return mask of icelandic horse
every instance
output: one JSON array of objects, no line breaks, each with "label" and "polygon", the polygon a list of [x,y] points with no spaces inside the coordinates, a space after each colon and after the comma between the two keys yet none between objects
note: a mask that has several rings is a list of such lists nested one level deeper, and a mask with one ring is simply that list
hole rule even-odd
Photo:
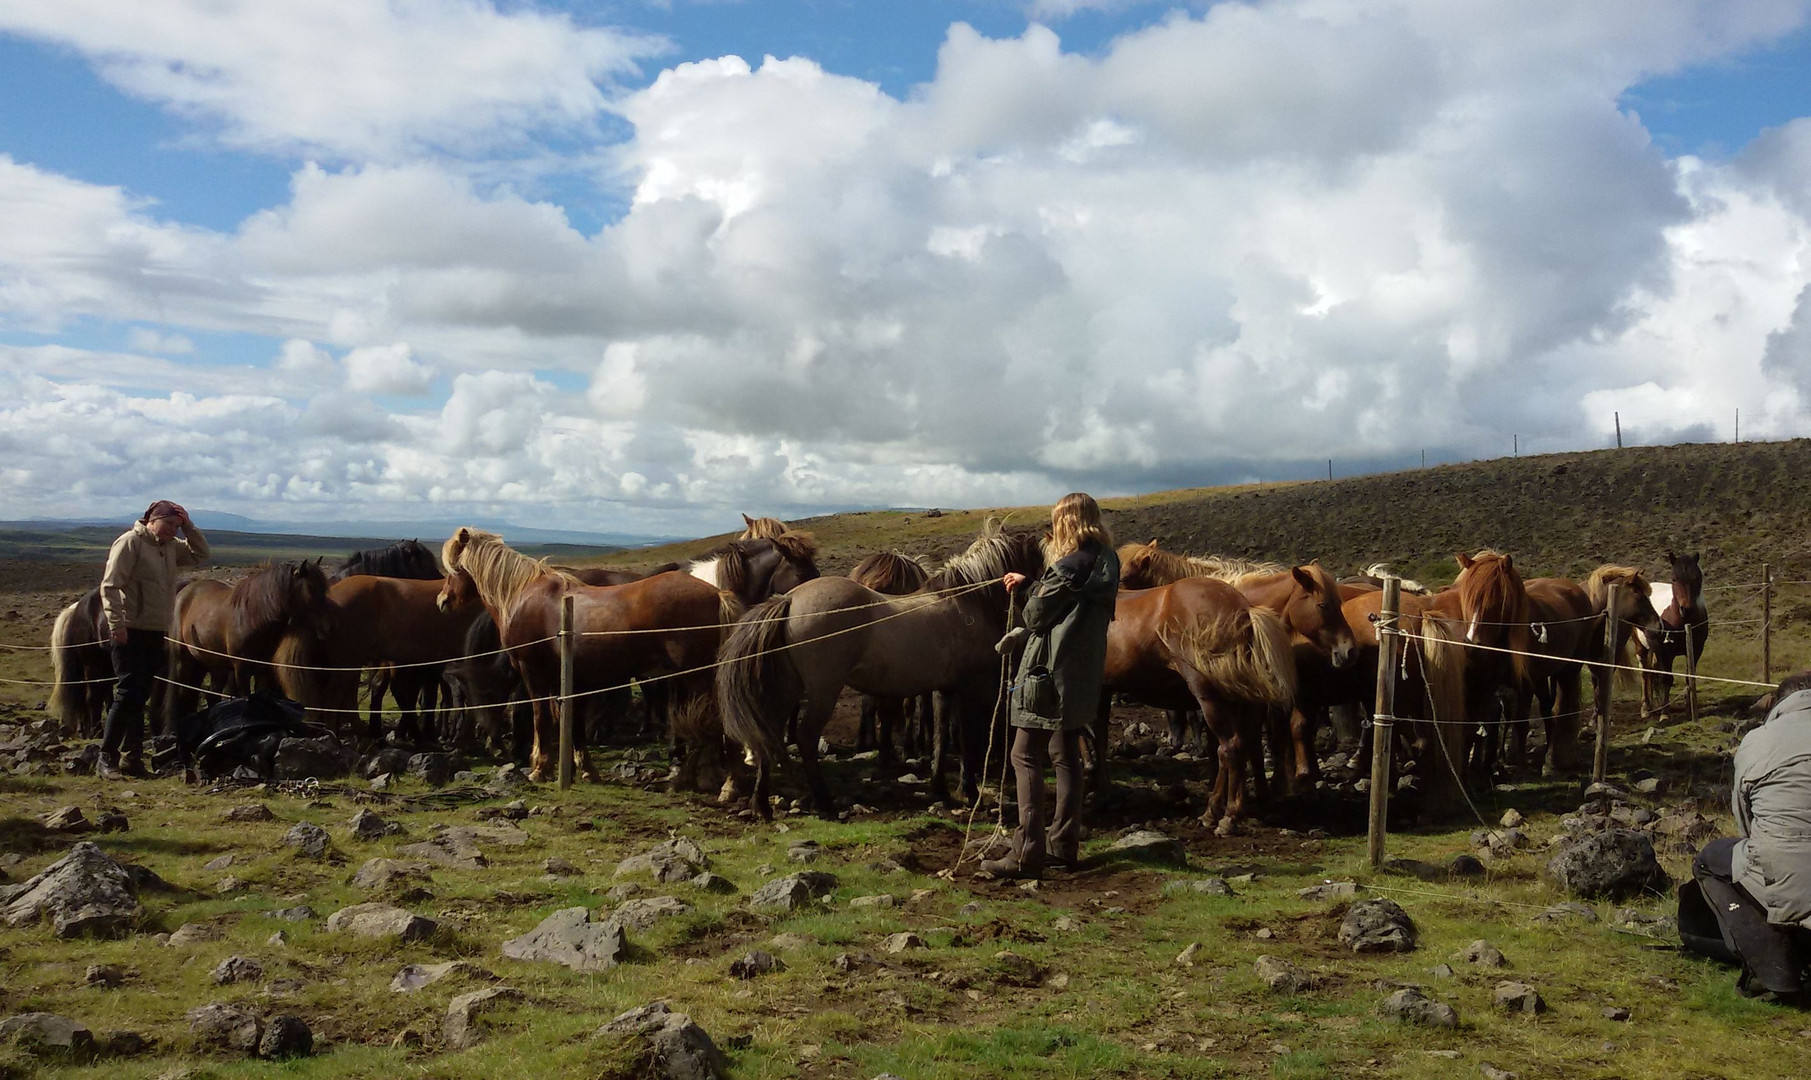
[{"label": "icelandic horse", "polygon": [[[934,722],[934,696],[927,693],[914,699],[885,699],[863,693],[856,745],[858,751],[878,749],[881,764],[891,764],[897,755],[894,737],[895,726],[905,727],[908,706],[916,704],[918,740],[910,728],[906,730],[908,753],[915,742],[927,742]],[[866,556],[847,574],[850,579],[876,592],[888,595],[906,595],[922,589],[929,575],[922,565],[907,556],[893,551]]]},{"label": "icelandic horse", "polygon": [[[1116,692],[1153,707],[1175,710],[1199,709],[1209,731],[1218,739],[1218,767],[1203,822],[1225,835],[1244,814],[1249,749],[1261,746],[1264,718],[1270,708],[1291,708],[1295,695],[1295,671],[1289,636],[1280,615],[1250,602],[1234,586],[1215,578],[1187,577],[1170,584],[1118,593],[1114,620],[1109,625],[1103,692],[1092,735],[1094,753],[1089,784],[1096,797],[1104,796],[1110,782],[1106,765],[1111,699]],[[1260,761],[1254,777],[1264,798],[1264,776]]]},{"label": "icelandic horse", "polygon": [[[55,619],[49,640],[54,682],[46,704],[47,710],[60,721],[64,735],[100,738],[105,711],[113,690],[114,673],[99,588],[91,588],[81,598],[66,606]],[[149,715],[161,715],[160,710],[147,708]]]},{"label": "icelandic horse", "polygon": [[204,676],[212,676],[224,697],[249,694],[257,683],[280,684],[270,663],[284,638],[294,630],[324,638],[332,632],[334,612],[328,596],[329,584],[319,559],[265,565],[233,584],[214,579],[194,579],[177,593],[166,643],[167,669],[171,683],[165,702],[165,715],[171,731],[175,721],[195,711],[196,687]]},{"label": "icelandic horse", "polygon": [[[416,719],[421,711],[438,712],[437,703],[446,696],[441,691],[444,669],[431,665],[405,667],[398,671],[387,663],[368,668],[369,702],[368,735],[375,742],[381,741],[383,702],[387,694],[394,696],[402,717],[399,723],[399,736],[405,724],[410,738],[417,734]],[[396,541],[385,547],[357,551],[344,558],[329,576],[329,585],[336,585],[350,578],[364,576],[430,581],[437,581],[444,577],[434,553],[417,539]]]},{"label": "icelandic horse", "polygon": [[[1542,718],[1546,739],[1543,772],[1550,775],[1575,774],[1581,767],[1578,738],[1585,710],[1582,688],[1583,667],[1590,665],[1600,695],[1612,682],[1599,665],[1623,663],[1636,630],[1657,628],[1660,620],[1650,601],[1651,586],[1636,568],[1606,564],[1595,569],[1582,585],[1566,578],[1539,578],[1526,580],[1533,651],[1541,655],[1529,659],[1530,697],[1510,732],[1509,760],[1518,766],[1526,760],[1529,706]],[[1606,654],[1604,633],[1609,587],[1618,584],[1617,637],[1614,649]]]},{"label": "icelandic horse", "polygon": [[1460,572],[1453,585],[1428,597],[1424,617],[1443,619],[1458,629],[1458,639],[1465,652],[1464,674],[1463,747],[1468,782],[1486,785],[1494,765],[1488,755],[1500,737],[1474,738],[1478,729],[1511,724],[1520,713],[1521,692],[1529,682],[1529,659],[1534,653],[1528,594],[1510,555],[1486,548],[1473,555],[1455,554]]},{"label": "icelandic horse", "polygon": [[932,793],[946,801],[943,727],[954,712],[962,733],[960,786],[970,800],[978,796],[984,749],[1000,690],[1002,659],[994,648],[1008,627],[1010,598],[1000,578],[1012,571],[1034,579],[1042,572],[1043,556],[1038,536],[1028,531],[997,532],[990,529],[927,578],[920,592],[890,597],[843,577],[823,577],[754,607],[729,632],[716,676],[717,699],[726,735],[749,751],[755,771],[750,807],[764,818],[770,816],[770,773],[786,760],[786,726],[803,702],[796,743],[812,809],[829,816],[835,807],[817,758],[818,740],[844,686],[881,697],[901,698],[950,691],[953,708],[940,709],[932,761]]},{"label": "icelandic horse", "polygon": [[1703,597],[1703,576],[1697,552],[1681,557],[1668,550],[1666,557],[1671,567],[1671,583],[1655,583],[1652,587],[1652,604],[1659,611],[1660,625],[1657,631],[1637,632],[1636,639],[1639,664],[1644,670],[1642,688],[1642,712],[1644,717],[1664,712],[1671,698],[1674,659],[1683,656],[1687,658],[1687,677],[1693,677],[1708,640],[1710,627],[1708,610]]},{"label": "icelandic horse", "polygon": [[[1289,567],[1220,558],[1185,556],[1160,550],[1155,540],[1146,545],[1130,544],[1120,547],[1123,587],[1135,589],[1171,583],[1188,577],[1202,576],[1227,581],[1253,604],[1278,614],[1290,634],[1326,656],[1333,671],[1348,668],[1354,657],[1354,634],[1341,609],[1343,598],[1337,582],[1318,562]],[[1286,795],[1292,788],[1311,790],[1317,769],[1311,741],[1313,730],[1299,709],[1271,716],[1268,731],[1275,760],[1275,783]],[[1324,666],[1316,664],[1307,669],[1316,673]]]},{"label": "icelandic horse", "polygon": [[[708,713],[712,665],[723,627],[741,614],[749,602],[816,578],[815,545],[801,533],[770,540],[734,542],[695,564],[692,572],[672,571],[618,586],[593,587],[509,548],[497,534],[462,527],[446,541],[441,555],[449,576],[438,601],[443,610],[477,599],[496,623],[500,642],[518,671],[533,711],[534,735],[530,757],[530,778],[539,782],[549,777],[557,738],[560,657],[557,643],[562,597],[574,597],[574,693],[586,694],[627,684],[631,678],[669,678],[678,704],[674,716]],[[583,777],[595,779],[586,747],[574,741],[574,764]],[[682,768],[694,770],[702,745],[692,747]],[[709,729],[700,718],[701,741],[709,741]]]}]

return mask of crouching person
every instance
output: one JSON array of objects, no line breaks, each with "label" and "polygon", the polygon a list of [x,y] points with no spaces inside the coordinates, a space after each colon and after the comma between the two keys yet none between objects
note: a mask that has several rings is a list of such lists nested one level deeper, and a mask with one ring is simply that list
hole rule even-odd
[{"label": "crouching person", "polygon": [[1779,1000],[1805,1002],[1807,945],[1811,945],[1811,675],[1810,671],[1790,677],[1779,685],[1775,705],[1764,723],[1744,737],[1734,757],[1733,810],[1740,836],[1712,841],[1701,850],[1694,863],[1693,880],[1681,887],[1679,921],[1682,941],[1689,949],[1742,968],[1737,988],[1746,996],[1771,995]]}]

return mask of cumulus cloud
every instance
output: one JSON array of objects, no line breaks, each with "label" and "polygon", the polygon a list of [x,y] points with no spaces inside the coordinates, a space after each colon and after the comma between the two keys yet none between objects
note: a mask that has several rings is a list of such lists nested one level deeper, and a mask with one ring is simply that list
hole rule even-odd
[{"label": "cumulus cloud", "polygon": [[[1505,450],[1512,431],[1537,450],[1600,444],[1615,411],[1644,438],[1715,431],[1740,406],[1746,434],[1805,433],[1811,381],[1811,128],[1795,120],[1723,163],[1668,157],[1619,97],[1640,79],[1762,43],[1804,20],[1800,3],[1478,4],[1280,0],[1176,13],[1083,56],[1042,25],[999,40],[952,26],[932,79],[901,99],[803,58],[682,62],[608,104],[633,130],[604,153],[603,184],[623,184],[622,212],[588,234],[556,203],[474,180],[464,162],[392,154],[445,139],[432,116],[384,112],[338,149],[361,160],[296,169],[288,199],[222,234],[163,221],[129,194],[0,159],[0,321],[51,328],[78,316],[143,319],[160,327],[130,349],[157,354],[174,327],[248,329],[273,340],[266,368],[225,369],[213,392],[171,356],[10,354],[18,422],[46,441],[66,416],[101,415],[125,427],[188,422],[217,436],[206,460],[172,431],[171,474],[237,478],[221,492],[241,500],[357,499],[493,506],[613,527],[755,508],[1032,502],[1080,486],[1105,492],[1298,473],[1304,464]],[[570,73],[589,33],[553,17],[478,4],[434,18],[524,19],[562,39],[548,81]],[[34,454],[23,467],[35,483],[66,482],[71,466]],[[498,114],[479,107],[464,135],[481,140]],[[384,19],[425,17],[421,5],[385,10]],[[112,442],[71,460],[102,462]],[[533,123],[571,119],[549,105]]]},{"label": "cumulus cloud", "polygon": [[633,72],[637,62],[666,48],[658,38],[578,25],[568,16],[513,6],[501,11],[489,0],[397,3],[333,0],[287,5],[205,0],[60,0],[51,4],[13,4],[0,7],[0,30],[74,49],[91,60],[100,75],[124,91],[204,121],[229,145],[286,153],[303,152],[356,160],[390,160],[436,149],[468,154],[499,145],[518,145],[529,132],[586,129],[608,104],[598,82]]}]

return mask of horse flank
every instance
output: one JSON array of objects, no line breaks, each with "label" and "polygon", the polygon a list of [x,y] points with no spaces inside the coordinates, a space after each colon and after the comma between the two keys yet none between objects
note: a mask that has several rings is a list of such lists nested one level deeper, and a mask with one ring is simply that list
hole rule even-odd
[{"label": "horse flank", "polygon": [[1292,706],[1296,697],[1296,671],[1290,636],[1280,616],[1267,609],[1253,607],[1232,617],[1197,623],[1181,629],[1173,647],[1223,695],[1235,700],[1286,707]]}]

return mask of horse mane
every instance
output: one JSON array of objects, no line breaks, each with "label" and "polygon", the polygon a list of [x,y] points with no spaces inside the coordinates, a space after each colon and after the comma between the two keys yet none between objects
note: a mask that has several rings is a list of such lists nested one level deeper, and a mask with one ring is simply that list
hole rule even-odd
[{"label": "horse mane", "polygon": [[1593,606],[1600,609],[1607,605],[1609,585],[1614,584],[1635,589],[1638,594],[1651,597],[1651,586],[1641,569],[1607,563],[1593,570],[1584,583],[1584,588]]},{"label": "horse mane", "polygon": [[443,576],[432,551],[415,539],[398,541],[382,548],[357,551],[346,557],[332,574],[335,581],[358,575],[426,579]]},{"label": "horse mane", "polygon": [[775,539],[789,532],[788,525],[776,518],[770,517],[750,518],[744,513],[745,528],[738,538],[740,540],[767,539]]},{"label": "horse mane", "polygon": [[1207,577],[1222,580],[1237,587],[1251,578],[1272,576],[1285,572],[1290,568],[1277,563],[1222,556],[1196,556],[1163,551],[1154,541],[1148,544],[1127,544],[1118,549],[1125,576],[1144,580],[1153,586],[1167,585],[1189,577]]},{"label": "horse mane", "polygon": [[[790,530],[783,527],[783,531],[777,534],[750,538],[770,540],[781,553],[791,561],[815,561],[819,548],[814,535],[808,532]],[[776,519],[760,519],[764,522]]]},{"label": "horse mane", "polygon": [[1498,612],[1500,618],[1493,621],[1503,624],[1508,647],[1517,653],[1510,657],[1518,677],[1526,677],[1527,656],[1521,654],[1531,652],[1530,607],[1524,584],[1510,557],[1493,549],[1485,549],[1473,556],[1471,564],[1460,575],[1456,583],[1465,619],[1469,622],[1473,613],[1481,610]]},{"label": "horse mane", "polygon": [[327,593],[325,575],[317,563],[293,560],[267,564],[240,581],[231,590],[228,601],[235,629],[240,636],[248,636],[260,630],[284,621],[289,614],[290,600],[290,578],[297,574],[320,577],[320,595]]},{"label": "horse mane", "polygon": [[575,576],[551,568],[544,559],[533,559],[510,548],[498,534],[462,526],[443,546],[442,561],[448,572],[462,571],[472,578],[482,595],[505,618],[525,589],[543,576],[556,575],[567,586],[583,585]]},{"label": "horse mane", "polygon": [[981,534],[962,552],[947,559],[943,567],[927,577],[923,590],[936,591],[997,580],[1008,572],[1016,571],[1032,576],[1041,572],[1043,563],[1042,548],[1037,534],[1027,531],[1005,532],[997,522],[989,521]]},{"label": "horse mane", "polygon": [[918,562],[898,552],[884,552],[868,555],[848,574],[851,579],[876,592],[891,595],[901,595],[914,592],[923,587],[929,575]]}]

